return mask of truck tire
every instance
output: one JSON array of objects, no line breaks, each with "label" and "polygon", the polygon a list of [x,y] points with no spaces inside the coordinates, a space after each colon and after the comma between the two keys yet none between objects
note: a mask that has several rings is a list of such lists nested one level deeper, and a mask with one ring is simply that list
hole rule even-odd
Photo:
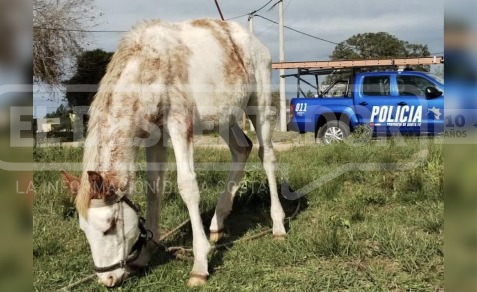
[{"label": "truck tire", "polygon": [[348,138],[350,134],[350,130],[349,126],[345,123],[341,121],[336,120],[332,120],[323,125],[318,131],[317,136],[322,144],[327,145],[336,142],[343,141]]}]

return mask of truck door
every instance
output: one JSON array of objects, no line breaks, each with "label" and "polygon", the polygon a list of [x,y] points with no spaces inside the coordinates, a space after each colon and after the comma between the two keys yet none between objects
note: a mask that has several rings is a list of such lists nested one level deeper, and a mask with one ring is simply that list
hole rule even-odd
[{"label": "truck door", "polygon": [[[415,132],[422,134],[429,133],[442,133],[444,124],[443,111],[443,96],[426,96],[426,88],[430,87],[438,89],[438,86],[426,78],[421,76],[400,74],[396,76],[399,96],[410,107],[415,109],[414,122],[416,122],[420,125],[417,127],[413,126]],[[416,117],[420,114],[420,118]]]},{"label": "truck door", "polygon": [[363,123],[371,126],[374,130],[375,134],[390,134],[394,132],[399,131],[405,134],[417,129],[408,126],[407,121],[409,118],[409,111],[402,113],[402,107],[407,105],[407,100],[396,95],[393,84],[395,85],[394,74],[378,74],[367,75],[365,74],[361,76],[361,80],[355,80],[358,84],[355,93],[355,101],[356,111],[361,118]]}]

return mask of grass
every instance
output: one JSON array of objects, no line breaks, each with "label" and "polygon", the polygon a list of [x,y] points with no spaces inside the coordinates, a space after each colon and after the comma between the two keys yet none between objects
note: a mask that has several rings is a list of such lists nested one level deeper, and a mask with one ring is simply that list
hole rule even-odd
[{"label": "grass", "polygon": [[[226,250],[213,251],[210,256],[211,277],[204,288],[197,290],[212,291],[357,291],[432,291],[443,288],[443,170],[442,145],[427,139],[427,155],[416,168],[405,171],[359,171],[347,172],[316,189],[303,197],[301,207],[296,217],[288,223],[289,232],[286,241],[275,241],[269,236],[246,242],[238,243]],[[35,172],[34,230],[33,235],[34,278],[33,287],[36,292],[56,290],[92,273],[92,261],[88,244],[78,225],[77,216],[65,192],[56,192],[40,187],[60,181],[58,172]],[[278,163],[289,166],[288,181],[292,189],[299,189],[341,165],[348,163],[402,163],[415,161],[421,145],[419,139],[406,139],[404,147],[391,142],[373,141],[360,147],[344,144],[299,147],[277,153]],[[254,148],[242,186],[236,199],[232,213],[226,221],[224,242],[249,235],[271,226],[267,184],[263,170],[258,166],[259,158]],[[131,278],[115,291],[187,291],[186,283],[192,263],[172,259],[165,254],[157,254],[150,268],[142,274]],[[196,172],[202,190],[201,205],[205,227],[209,225],[220,189],[218,185],[227,178],[227,172],[216,168],[207,171],[202,169]],[[171,229],[188,217],[185,205],[181,200],[175,182],[177,173],[170,171],[167,179],[172,182],[163,200],[162,224],[165,230]],[[33,151],[36,162],[81,162],[82,149],[59,148],[38,148]],[[229,163],[230,156],[227,150],[200,148],[195,151],[195,162]],[[179,234],[165,242],[166,245],[191,245],[191,228],[184,228]],[[75,287],[74,291],[107,291],[93,280]],[[288,216],[294,211],[297,202],[280,199]],[[132,198],[144,207],[145,199],[142,194]],[[145,179],[145,171],[138,171],[139,180]],[[169,161],[174,162],[173,153],[170,149]]]}]

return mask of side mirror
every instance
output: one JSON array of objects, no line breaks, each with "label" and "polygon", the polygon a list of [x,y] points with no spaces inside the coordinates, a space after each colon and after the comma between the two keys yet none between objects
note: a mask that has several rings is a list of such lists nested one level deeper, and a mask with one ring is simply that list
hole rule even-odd
[{"label": "side mirror", "polygon": [[437,89],[438,88],[432,87],[427,87],[425,91],[426,97],[429,98],[434,98],[438,97],[442,95],[442,92]]}]

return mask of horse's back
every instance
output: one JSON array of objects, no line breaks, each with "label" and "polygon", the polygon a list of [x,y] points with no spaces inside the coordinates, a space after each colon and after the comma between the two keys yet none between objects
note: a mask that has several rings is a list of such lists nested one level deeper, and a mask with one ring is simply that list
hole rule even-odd
[{"label": "horse's back", "polygon": [[[106,83],[113,83],[127,86],[123,80],[131,84],[135,83],[143,88],[153,86],[137,95],[139,107],[149,107],[154,105],[175,106],[194,109],[196,121],[215,121],[215,125],[232,122],[241,115],[241,110],[247,106],[252,92],[257,92],[257,84],[270,81],[271,60],[269,51],[261,42],[240,25],[236,23],[216,20],[203,19],[176,23],[169,23],[161,21],[146,21],[140,23],[124,36],[108,68],[109,75],[105,76]],[[130,96],[126,96],[127,103],[133,103]],[[143,92],[154,92],[147,95]]]},{"label": "horse's back", "polygon": [[[119,49],[134,50],[138,51],[143,59],[162,70],[166,70],[175,75],[187,75],[187,84],[214,85],[220,85],[228,89],[229,85],[254,83],[254,74],[257,67],[264,68],[269,68],[271,60],[268,49],[257,39],[238,23],[206,19],[200,19],[178,23],[170,23],[159,21],[149,21],[138,24],[122,39]],[[157,59],[162,60],[162,62],[149,62]],[[186,80],[176,79],[178,83]],[[186,70],[188,72],[178,72]]]}]

